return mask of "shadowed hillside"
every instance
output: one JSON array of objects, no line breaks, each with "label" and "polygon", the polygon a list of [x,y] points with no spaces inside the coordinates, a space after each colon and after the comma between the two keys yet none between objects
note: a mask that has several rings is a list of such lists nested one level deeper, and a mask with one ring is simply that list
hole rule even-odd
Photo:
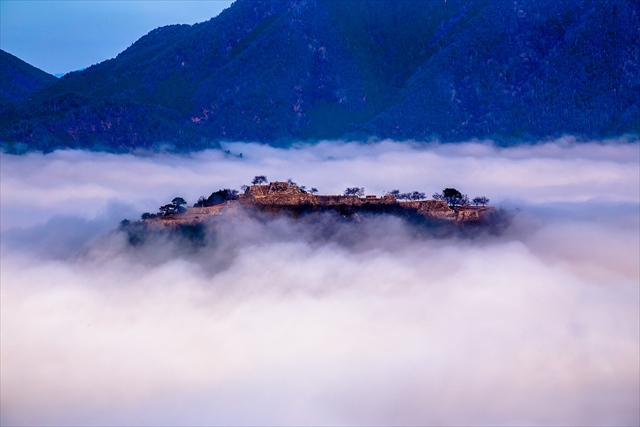
[{"label": "shadowed hillside", "polygon": [[638,97],[640,90],[640,5],[630,0],[569,0],[561,2],[499,1],[306,0],[296,1],[239,0],[217,17],[201,24],[161,27],[147,34],[115,58],[63,77],[22,104],[17,114],[2,123],[0,139],[10,142],[26,142],[32,149],[45,150],[67,147],[120,151],[168,146],[184,152],[218,145],[219,140],[244,140],[286,145],[291,140],[373,136],[423,140],[436,137],[446,141],[491,137],[504,142],[543,138],[569,133],[586,137],[603,137],[637,132],[640,127]]},{"label": "shadowed hillside", "polygon": [[56,77],[36,68],[3,50],[0,50],[0,117],[2,117],[1,123],[18,122],[24,118],[25,114],[24,110],[18,112],[16,107],[28,100],[30,96],[57,81]]},{"label": "shadowed hillside", "polygon": [[32,94],[39,91],[58,80],[55,76],[49,74],[25,62],[3,50],[0,50],[0,108],[2,108],[25,101]]}]

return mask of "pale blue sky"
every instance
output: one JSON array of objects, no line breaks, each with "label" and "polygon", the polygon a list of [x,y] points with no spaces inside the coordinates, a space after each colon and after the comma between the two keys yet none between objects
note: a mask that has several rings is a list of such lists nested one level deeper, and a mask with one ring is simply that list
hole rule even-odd
[{"label": "pale blue sky", "polygon": [[47,72],[54,74],[76,70],[114,57],[142,36],[157,27],[172,24],[190,24],[205,21],[217,15],[231,4],[231,0],[161,0],[0,0],[0,48]]}]

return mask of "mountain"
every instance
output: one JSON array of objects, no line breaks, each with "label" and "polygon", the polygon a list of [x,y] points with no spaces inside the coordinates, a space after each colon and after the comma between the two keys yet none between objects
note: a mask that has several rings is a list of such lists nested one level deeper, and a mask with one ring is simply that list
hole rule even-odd
[{"label": "mountain", "polygon": [[423,140],[435,138],[450,141],[490,137],[505,142],[552,137],[568,133],[591,139],[639,132],[640,122],[640,6],[635,0],[570,0],[546,3],[535,0],[447,1],[371,0],[238,0],[217,17],[201,24],[168,26],[153,30],[113,59],[67,75],[23,101],[15,115],[1,122],[0,141],[27,143],[31,149],[46,150],[68,147],[118,151],[167,145],[183,152],[213,146],[222,140],[243,140],[282,144],[302,139],[386,137]]},{"label": "mountain", "polygon": [[23,61],[11,54],[5,51],[0,49],[0,108],[21,103],[34,93],[39,91],[58,80],[55,76],[49,74]]}]

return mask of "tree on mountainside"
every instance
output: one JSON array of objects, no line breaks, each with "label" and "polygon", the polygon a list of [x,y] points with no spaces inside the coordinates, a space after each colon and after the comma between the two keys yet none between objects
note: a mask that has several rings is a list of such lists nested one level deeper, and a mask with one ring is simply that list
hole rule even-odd
[{"label": "tree on mountainside", "polygon": [[252,185],[259,185],[267,183],[267,177],[263,175],[259,176],[255,176],[253,180],[251,182]]},{"label": "tree on mountainside", "polygon": [[238,191],[234,189],[222,189],[213,193],[207,198],[201,196],[197,203],[193,207],[205,207],[214,206],[225,202],[229,200],[233,200],[237,199]]},{"label": "tree on mountainside", "polygon": [[187,204],[186,200],[184,198],[180,197],[175,197],[171,202],[172,204],[175,208],[176,213],[182,213],[186,212],[186,209],[182,206]]},{"label": "tree on mountainside", "polygon": [[172,204],[167,204],[160,207],[158,215],[163,216],[168,216],[176,214],[177,212],[174,205]]},{"label": "tree on mountainside", "polygon": [[409,195],[409,199],[413,201],[416,201],[421,200],[425,198],[425,193],[416,191],[414,191]]},{"label": "tree on mountainside", "polygon": [[472,201],[472,203],[476,206],[482,205],[480,206],[486,206],[489,202],[490,201],[487,197],[483,196],[478,196],[480,197],[475,197]]},{"label": "tree on mountainside", "polygon": [[468,206],[470,203],[468,196],[463,194],[455,188],[445,188],[442,193],[436,193],[432,196],[434,200],[442,200],[446,202],[450,206]]},{"label": "tree on mountainside", "polygon": [[[186,207],[185,209],[183,205],[187,204],[186,200],[181,197],[175,197],[170,204],[167,204],[160,207],[158,215],[165,216],[180,214],[186,212]],[[142,218],[145,219],[147,218]]]},{"label": "tree on mountainside", "polygon": [[425,198],[425,193],[417,191],[402,193],[398,190],[392,190],[385,193],[385,196],[392,196],[399,200],[413,201],[417,201],[421,200]]},{"label": "tree on mountainside", "polygon": [[354,187],[347,187],[349,188],[345,189],[343,195],[346,196],[356,196],[360,197],[364,196],[364,188]]}]

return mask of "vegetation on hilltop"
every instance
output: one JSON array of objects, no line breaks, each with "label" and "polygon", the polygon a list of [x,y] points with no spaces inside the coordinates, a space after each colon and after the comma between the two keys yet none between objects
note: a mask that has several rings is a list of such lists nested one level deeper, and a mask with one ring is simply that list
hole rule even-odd
[{"label": "vegetation on hilltop", "polygon": [[[455,188],[446,188],[440,193],[434,193],[432,199],[446,201],[450,207],[462,207],[471,205],[478,206],[486,206],[490,200],[484,196],[475,197],[472,201]],[[196,208],[202,208],[215,206],[240,199],[239,192],[234,189],[221,189],[214,192],[207,198],[202,195],[192,207]],[[390,212],[384,205],[397,205],[397,201],[402,200],[414,202],[426,199],[425,193],[417,191],[402,193],[398,190],[392,190],[384,193],[383,203],[377,203],[378,207],[373,207],[373,211]],[[308,190],[303,186],[298,186],[290,177],[286,183],[272,182],[266,188],[274,193],[264,193],[267,197],[282,194],[296,195],[296,191],[303,195],[314,195],[319,191],[315,188]],[[175,197],[170,203],[159,207],[158,213],[145,212],[141,216],[142,221],[158,217],[172,216],[186,213],[187,201],[181,197]],[[341,196],[347,198],[354,197],[361,198],[365,197],[364,187],[347,187]],[[253,178],[252,182],[253,186],[262,186],[268,182],[264,175],[258,175]],[[125,219],[120,223],[121,227],[129,226],[129,220]],[[242,197],[249,197],[249,187],[245,186],[245,193]],[[367,201],[371,197],[376,200],[377,196],[366,196]],[[291,193],[290,189],[296,190]],[[372,209],[370,206],[365,209]]]}]

